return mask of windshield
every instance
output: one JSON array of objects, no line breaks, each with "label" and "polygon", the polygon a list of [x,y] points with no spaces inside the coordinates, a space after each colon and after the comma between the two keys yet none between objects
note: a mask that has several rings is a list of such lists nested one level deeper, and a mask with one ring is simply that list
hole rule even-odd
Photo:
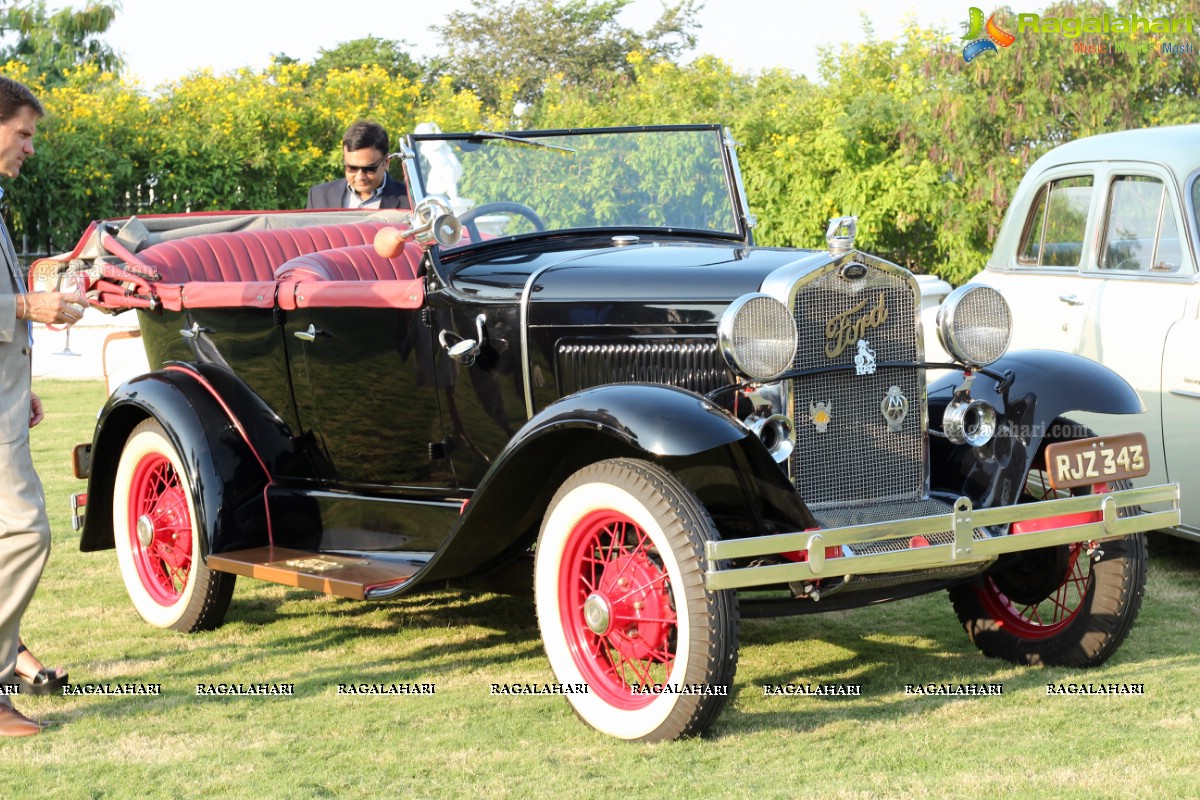
[{"label": "windshield", "polygon": [[406,165],[424,195],[445,199],[464,224],[463,246],[490,238],[544,231],[575,231],[648,228],[696,231],[741,236],[719,128],[644,129],[553,133],[420,135],[410,138],[417,157]]}]

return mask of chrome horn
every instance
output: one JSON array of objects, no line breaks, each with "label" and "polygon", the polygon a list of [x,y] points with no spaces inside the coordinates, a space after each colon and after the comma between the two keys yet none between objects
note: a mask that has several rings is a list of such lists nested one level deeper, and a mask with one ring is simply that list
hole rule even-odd
[{"label": "chrome horn", "polygon": [[382,229],[375,235],[374,244],[376,252],[383,258],[396,258],[402,251],[405,239],[412,238],[425,249],[435,244],[445,247],[456,245],[461,239],[462,233],[461,223],[446,203],[439,198],[431,197],[420,202],[413,211],[413,227],[407,230],[388,227]]},{"label": "chrome horn", "polygon": [[760,439],[768,452],[777,463],[784,463],[794,450],[794,444],[791,438],[792,424],[788,416],[781,414],[774,414],[767,416],[752,414],[744,422],[748,429]]},{"label": "chrome horn", "polygon": [[955,393],[943,415],[943,432],[947,439],[956,445],[967,444],[973,447],[979,447],[990,441],[995,436],[997,416],[994,406],[983,400],[972,400],[970,396],[970,386],[974,378],[972,376],[967,378]]},{"label": "chrome horn", "polygon": [[445,247],[455,245],[460,241],[462,233],[462,225],[450,207],[441,198],[429,197],[417,204],[414,214],[419,224],[407,233],[423,246],[428,247],[435,243]]}]

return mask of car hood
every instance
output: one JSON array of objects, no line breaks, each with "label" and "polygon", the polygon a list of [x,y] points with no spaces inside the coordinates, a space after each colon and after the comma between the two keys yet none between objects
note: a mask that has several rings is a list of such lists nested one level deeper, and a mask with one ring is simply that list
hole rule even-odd
[{"label": "car hood", "polygon": [[726,303],[746,293],[757,291],[768,274],[809,255],[812,251],[705,244],[651,243],[634,246],[544,251],[537,254],[491,259],[456,270],[452,283],[459,291],[480,296],[510,295],[522,293],[530,276],[536,276],[531,299],[532,304],[561,303],[667,303],[682,304],[713,302]]}]

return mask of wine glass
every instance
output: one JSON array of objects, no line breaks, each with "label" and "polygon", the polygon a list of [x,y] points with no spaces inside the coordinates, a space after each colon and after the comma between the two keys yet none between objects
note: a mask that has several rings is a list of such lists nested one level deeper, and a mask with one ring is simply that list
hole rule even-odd
[{"label": "wine glass", "polygon": [[[74,272],[68,271],[60,274],[58,278],[57,291],[62,294],[71,296],[78,299],[81,311],[86,307],[85,295],[87,287],[86,277]],[[56,330],[65,330],[64,348],[54,354],[65,356],[82,356],[70,349],[70,336],[72,323],[68,322],[60,326],[47,325],[47,327]]]}]

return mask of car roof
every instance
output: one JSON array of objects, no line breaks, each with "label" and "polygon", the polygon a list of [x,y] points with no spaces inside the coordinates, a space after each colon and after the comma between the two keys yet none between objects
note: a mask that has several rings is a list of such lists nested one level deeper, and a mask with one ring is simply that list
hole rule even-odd
[{"label": "car roof", "polygon": [[1038,159],[1029,171],[1035,174],[1054,165],[1096,161],[1150,161],[1165,165],[1180,179],[1190,174],[1200,165],[1200,124],[1181,125],[1136,129],[1081,138],[1056,147]]},{"label": "car roof", "polygon": [[1185,179],[1200,168],[1200,123],[1137,129],[1085,137],[1059,145],[1038,158],[1027,170],[1014,193],[988,261],[988,265],[1006,265],[1014,252],[1021,232],[1021,220],[1012,219],[1014,214],[1024,215],[1047,171],[1061,166],[1110,162],[1143,162],[1159,164],[1174,175],[1180,187],[1185,187]]}]

